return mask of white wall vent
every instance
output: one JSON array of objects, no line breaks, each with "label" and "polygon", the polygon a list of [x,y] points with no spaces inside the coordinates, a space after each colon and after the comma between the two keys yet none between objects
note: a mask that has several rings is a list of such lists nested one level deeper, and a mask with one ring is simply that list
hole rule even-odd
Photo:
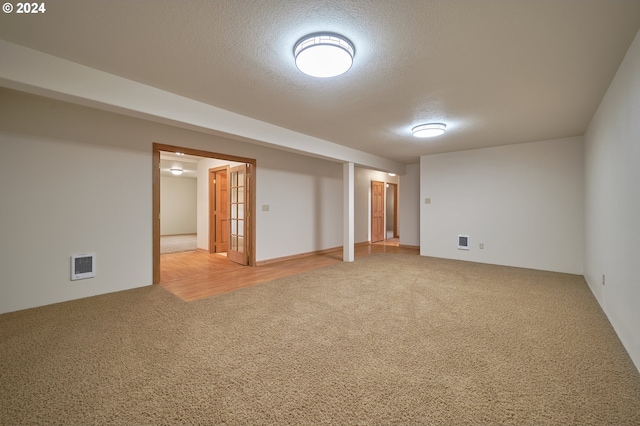
[{"label": "white wall vent", "polygon": [[96,266],[95,261],[95,254],[81,254],[79,255],[75,255],[71,257],[71,280],[77,280],[91,278],[95,277],[95,270]]},{"label": "white wall vent", "polygon": [[469,250],[469,236],[467,235],[458,235],[458,249],[465,250]]}]

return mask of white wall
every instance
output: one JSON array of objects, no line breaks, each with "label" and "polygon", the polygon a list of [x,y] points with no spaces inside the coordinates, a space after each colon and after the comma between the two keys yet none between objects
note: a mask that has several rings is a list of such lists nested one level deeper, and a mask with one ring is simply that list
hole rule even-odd
[{"label": "white wall", "polygon": [[[0,257],[0,313],[151,284],[152,186],[150,144],[128,143],[140,134],[129,135],[119,130],[121,119],[114,115],[97,114],[90,110],[0,90]],[[96,278],[70,282],[70,255],[88,252],[96,253]]]},{"label": "white wall", "polygon": [[162,176],[160,179],[160,231],[161,235],[169,235],[192,234],[197,233],[197,180],[193,178],[172,177]]},{"label": "white wall", "polygon": [[400,176],[399,183],[399,208],[398,217],[399,215],[398,225],[401,245],[413,246],[418,247],[420,244],[420,164],[406,165],[406,174]]},{"label": "white wall", "polygon": [[[581,137],[570,138],[426,156],[421,156],[421,204],[420,237],[421,255],[579,274],[583,272],[583,153],[583,141]],[[469,235],[471,250],[457,250],[457,238],[459,234]],[[431,198],[431,204],[425,204],[424,198]],[[484,249],[479,249],[479,243],[484,243]]]},{"label": "white wall", "polygon": [[[391,176],[387,173],[363,168],[359,167],[355,167],[354,200],[354,215],[355,221],[354,225],[355,231],[354,239],[355,243],[367,242],[371,240],[371,181],[376,181],[394,183],[400,182],[398,176]],[[398,185],[398,192],[402,195],[402,188]],[[402,203],[399,203],[398,211],[402,210]],[[399,221],[399,227],[401,226]]]},{"label": "white wall", "polygon": [[[321,160],[219,137],[101,111],[0,88],[0,236],[0,272],[0,313],[147,285],[152,283],[152,146],[154,142],[257,159],[257,261],[342,246],[342,164]],[[96,253],[97,278],[70,282],[70,255],[89,251]],[[270,212],[261,212],[262,204],[270,205]]]},{"label": "white wall", "polygon": [[[256,262],[342,246],[342,164],[266,148],[257,147],[243,157],[257,159],[256,172]],[[241,163],[212,159],[203,159],[198,164],[198,248],[208,250],[209,241],[208,196],[208,169],[225,165],[234,166]],[[263,206],[268,206],[268,211],[263,211]]]},{"label": "white wall", "polygon": [[[585,277],[591,289],[636,365],[640,370],[640,50],[640,33],[638,33],[590,124],[585,136],[585,196],[586,210],[585,233]],[[601,284],[603,274],[606,278],[605,285]]]},{"label": "white wall", "polygon": [[[342,164],[301,156],[287,152],[271,151],[270,155],[263,156],[257,161],[256,176],[258,187],[256,196],[257,224],[257,261],[283,257],[342,246],[343,207]],[[267,205],[268,211],[263,210]]]}]

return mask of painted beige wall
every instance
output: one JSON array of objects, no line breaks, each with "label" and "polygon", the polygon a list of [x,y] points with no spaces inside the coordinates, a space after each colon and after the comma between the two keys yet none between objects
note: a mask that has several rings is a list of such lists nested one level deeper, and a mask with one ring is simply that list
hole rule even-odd
[{"label": "painted beige wall", "polygon": [[[283,257],[342,246],[343,205],[342,194],[342,164],[301,156],[286,152],[277,152],[277,154],[258,162],[256,173],[259,187],[256,196],[259,237],[257,252],[257,261]],[[263,211],[263,206],[268,206],[268,211]]]},{"label": "painted beige wall", "polygon": [[406,165],[406,174],[399,177],[399,208],[398,212],[399,220],[398,224],[400,236],[400,244],[403,245],[419,247],[420,243],[420,164]]},{"label": "painted beige wall", "polygon": [[[640,50],[640,33],[638,33],[590,124],[585,136],[585,184],[586,192],[585,257],[585,278],[636,365],[640,370]],[[604,274],[605,286],[601,283]]]},{"label": "painted beige wall", "polygon": [[160,185],[160,213],[161,217],[160,226],[160,231],[161,235],[195,234],[197,231],[197,180],[192,178],[173,177],[163,176]]},{"label": "painted beige wall", "polygon": [[[583,273],[583,229],[584,223],[583,180],[583,141],[581,137],[570,138],[426,156],[421,157],[420,235],[421,255],[579,274]],[[457,238],[459,234],[470,236],[470,250],[457,250]],[[424,202],[427,197],[432,201],[429,205]],[[480,243],[484,243],[484,249],[479,248]]]},{"label": "painted beige wall", "polygon": [[[0,271],[0,313],[147,285],[151,283],[152,240],[151,143],[139,143],[142,129],[128,126],[131,122],[116,116],[4,90],[0,90],[0,215]],[[96,278],[76,281],[70,281],[70,256],[88,252],[96,253]]]},{"label": "painted beige wall", "polygon": [[[154,142],[257,159],[257,205],[269,204],[270,212],[257,211],[257,261],[340,246],[342,242],[342,164],[280,151],[235,140],[168,126],[0,88],[0,217],[0,269],[3,274],[0,284],[0,313],[148,285],[152,283],[152,146]],[[86,252],[96,252],[97,274],[94,279],[70,282],[70,255]]]}]

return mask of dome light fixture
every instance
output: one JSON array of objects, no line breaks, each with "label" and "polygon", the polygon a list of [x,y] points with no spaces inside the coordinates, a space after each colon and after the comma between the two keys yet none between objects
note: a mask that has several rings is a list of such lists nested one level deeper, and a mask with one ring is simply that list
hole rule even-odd
[{"label": "dome light fixture", "polygon": [[445,133],[446,129],[446,124],[442,123],[429,123],[416,126],[412,128],[412,132],[414,137],[422,138],[426,138],[439,136]]},{"label": "dome light fixture", "polygon": [[294,55],[297,68],[302,72],[313,77],[325,78],[338,76],[348,71],[352,66],[355,49],[352,43],[347,39],[339,34],[331,33],[316,33],[305,36],[296,43],[294,47]]},{"label": "dome light fixture", "polygon": [[178,176],[182,174],[183,173],[183,169],[181,165],[174,165],[169,169],[172,174]]}]

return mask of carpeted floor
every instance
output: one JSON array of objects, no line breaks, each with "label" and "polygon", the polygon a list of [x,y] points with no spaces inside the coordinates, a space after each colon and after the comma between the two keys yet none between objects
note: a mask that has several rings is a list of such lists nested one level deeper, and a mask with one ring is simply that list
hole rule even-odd
[{"label": "carpeted floor", "polygon": [[640,376],[581,276],[570,275],[404,255],[378,254],[187,304],[156,286],[0,315],[0,424],[430,424],[625,425],[640,424]]},{"label": "carpeted floor", "polygon": [[197,248],[197,234],[183,234],[179,235],[168,235],[160,237],[160,253],[162,254],[179,252],[188,251],[195,251]]}]

